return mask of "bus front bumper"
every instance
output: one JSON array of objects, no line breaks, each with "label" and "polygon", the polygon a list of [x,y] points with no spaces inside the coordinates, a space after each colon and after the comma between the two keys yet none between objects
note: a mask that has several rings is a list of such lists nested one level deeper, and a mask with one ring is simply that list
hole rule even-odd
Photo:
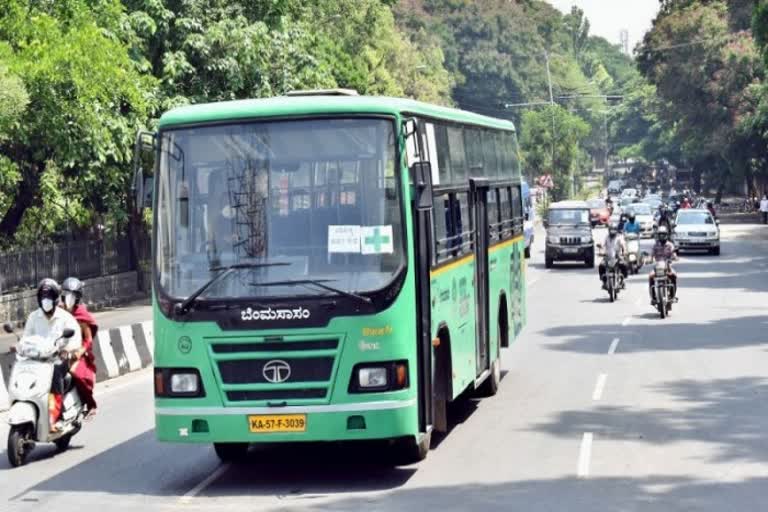
[{"label": "bus front bumper", "polygon": [[[266,407],[156,407],[155,414],[157,439],[166,442],[195,443],[232,442],[267,443],[274,442],[309,442],[388,439],[417,434],[418,428],[418,413],[415,399],[408,400],[310,406]],[[271,416],[275,415],[304,415],[306,425],[304,432],[250,432],[250,418],[254,416]]]}]

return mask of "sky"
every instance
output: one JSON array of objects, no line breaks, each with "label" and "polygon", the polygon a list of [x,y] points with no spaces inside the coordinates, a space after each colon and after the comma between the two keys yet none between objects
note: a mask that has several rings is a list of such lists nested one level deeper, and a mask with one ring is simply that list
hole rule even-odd
[{"label": "sky", "polygon": [[591,34],[601,36],[610,42],[616,44],[620,43],[620,31],[625,28],[629,34],[629,47],[630,53],[637,43],[641,41],[646,31],[651,27],[652,21],[659,9],[659,0],[546,0],[560,10],[566,13],[570,12],[571,6],[576,5],[582,9],[589,20]]}]

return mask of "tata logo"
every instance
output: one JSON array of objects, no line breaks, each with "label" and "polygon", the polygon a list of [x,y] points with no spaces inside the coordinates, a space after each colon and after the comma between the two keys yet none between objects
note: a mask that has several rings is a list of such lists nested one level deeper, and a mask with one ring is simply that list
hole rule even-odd
[{"label": "tata logo", "polygon": [[262,373],[266,381],[273,383],[282,383],[288,380],[291,374],[291,369],[289,364],[282,360],[271,360],[266,363],[262,369]]}]

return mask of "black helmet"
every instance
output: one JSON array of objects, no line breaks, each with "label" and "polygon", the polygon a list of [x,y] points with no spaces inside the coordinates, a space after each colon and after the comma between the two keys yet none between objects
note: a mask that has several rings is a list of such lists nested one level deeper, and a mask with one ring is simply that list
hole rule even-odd
[{"label": "black helmet", "polygon": [[63,283],[62,288],[64,295],[71,294],[74,296],[74,301],[72,305],[67,305],[67,307],[72,307],[80,303],[82,298],[83,283],[78,278],[72,277],[68,277]]},{"label": "black helmet", "polygon": [[658,230],[657,231],[657,239],[662,242],[665,242],[669,240],[669,232],[666,226],[659,226]]},{"label": "black helmet", "polygon": [[619,231],[618,227],[617,225],[613,223],[609,225],[608,231],[608,235],[613,238],[617,236]]},{"label": "black helmet", "polygon": [[51,299],[55,305],[61,294],[61,289],[58,282],[50,278],[45,278],[38,284],[37,291],[37,300],[38,306],[42,308],[42,303],[43,299]]},{"label": "black helmet", "polygon": [[628,219],[630,223],[634,223],[636,217],[634,213],[629,213],[628,215]]}]

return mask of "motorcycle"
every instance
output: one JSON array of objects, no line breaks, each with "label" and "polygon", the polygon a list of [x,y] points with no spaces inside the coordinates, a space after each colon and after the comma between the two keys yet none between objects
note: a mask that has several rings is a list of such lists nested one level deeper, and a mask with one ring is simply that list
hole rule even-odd
[{"label": "motorcycle", "polygon": [[[9,399],[11,406],[7,416],[10,427],[7,444],[7,456],[12,467],[22,466],[37,443],[54,443],[59,451],[65,451],[69,446],[71,440],[81,429],[84,416],[84,408],[70,374],[66,376],[61,417],[58,432],[50,433],[48,401],[55,365],[68,341],[74,334],[74,329],[64,329],[61,337],[55,339],[38,336],[25,336],[20,339],[16,353],[16,361],[12,369],[8,387]],[[3,327],[6,332],[13,333],[13,328],[7,322]]]},{"label": "motorcycle", "polygon": [[610,298],[610,302],[614,302],[618,297],[619,292],[624,286],[624,277],[619,265],[619,260],[615,256],[606,257],[605,263],[606,267],[605,274],[605,286]]},{"label": "motorcycle", "polygon": [[672,283],[669,277],[670,268],[668,262],[656,262],[654,270],[654,283],[653,283],[657,309],[661,319],[666,318],[671,310],[672,303],[676,300],[672,298]]},{"label": "motorcycle", "polygon": [[625,237],[627,245],[627,260],[630,273],[637,274],[643,266],[643,259],[641,256],[640,249],[639,236],[635,233],[627,233]]}]

